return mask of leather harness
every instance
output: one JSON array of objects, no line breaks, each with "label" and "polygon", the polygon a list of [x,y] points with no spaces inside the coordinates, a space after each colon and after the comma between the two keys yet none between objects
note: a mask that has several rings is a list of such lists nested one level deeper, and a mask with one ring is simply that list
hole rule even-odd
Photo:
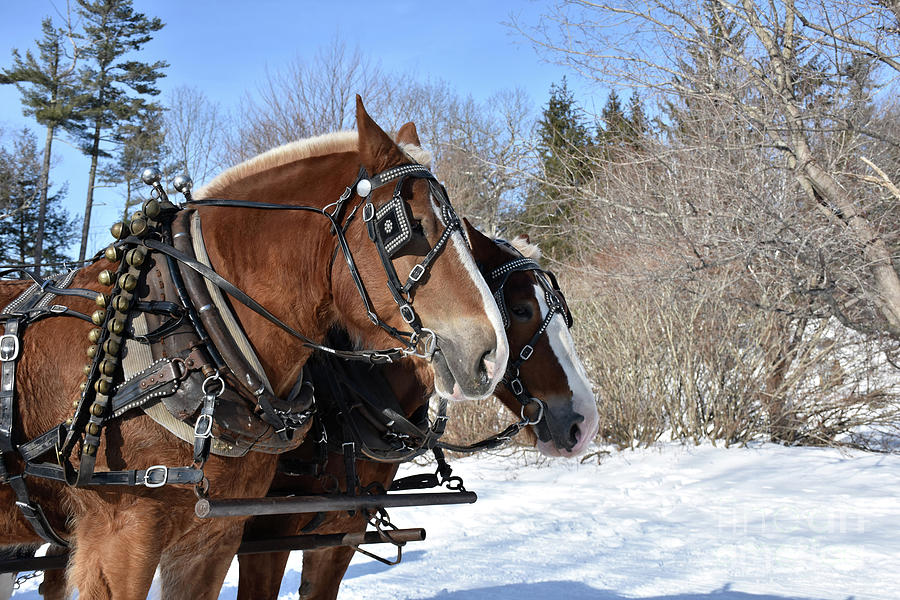
[{"label": "leather harness", "polygon": [[[35,284],[0,314],[4,329],[0,342],[0,483],[10,483],[17,496],[17,504],[38,534],[47,541],[65,547],[66,541],[54,532],[40,508],[29,499],[25,478],[29,476],[58,480],[71,485],[141,485],[152,488],[168,484],[193,484],[201,496],[208,491],[202,468],[210,452],[228,455],[257,451],[280,453],[298,446],[309,427],[314,408],[311,383],[301,375],[287,399],[276,398],[245,353],[240,352],[208,290],[216,287],[315,349],[335,357],[379,364],[412,355],[431,356],[437,338],[420,324],[409,296],[460,224],[443,189],[422,165],[402,165],[368,178],[364,170],[334,205],[333,214],[319,208],[216,199],[193,200],[185,190],[186,206],[211,206],[313,211],[327,217],[371,320],[402,342],[406,347],[386,350],[339,350],[319,344],[294,330],[195,256],[190,243],[190,214],[171,203],[158,180],[147,182],[154,187],[150,198],[128,224],[115,224],[112,233],[119,240],[105,251],[106,258],[120,263],[117,273],[102,271],[99,283],[113,287],[108,295],[85,289],[67,290],[58,279],[44,281],[29,273]],[[32,440],[18,444],[14,442],[15,372],[25,326],[39,318],[70,315],[94,323],[85,382],[73,418]],[[161,403],[176,422],[193,423],[194,462],[186,467],[152,466],[146,469],[94,472],[94,465],[104,424],[138,407],[162,423]],[[387,271],[391,292],[411,333],[397,331],[375,314],[338,220],[355,191],[360,197],[367,229]],[[407,206],[399,191],[407,178],[426,180],[445,228],[439,240],[413,270],[406,284],[401,287],[390,259],[411,238]],[[54,293],[94,298],[102,308],[88,316],[59,305],[49,305]],[[139,353],[141,344],[149,345],[153,361],[123,381],[124,364],[132,352]],[[372,201],[372,190],[397,179],[393,199],[377,210]],[[3,454],[17,452],[26,464],[23,473],[9,474]],[[78,444],[81,448],[78,470],[68,458]],[[55,462],[37,462],[40,457],[55,449]],[[174,290],[176,298],[162,297],[161,290]],[[61,278],[71,281],[74,271]]]}]

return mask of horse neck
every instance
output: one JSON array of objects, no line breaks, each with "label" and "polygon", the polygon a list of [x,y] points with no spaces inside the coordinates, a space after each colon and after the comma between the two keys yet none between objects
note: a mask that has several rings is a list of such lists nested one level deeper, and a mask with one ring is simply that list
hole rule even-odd
[{"label": "horse neck", "polygon": [[[204,241],[214,268],[291,327],[318,342],[324,339],[326,331],[335,320],[330,285],[330,262],[336,239],[331,235],[327,219],[319,214],[303,211],[270,211],[225,207],[205,207],[200,210]],[[220,198],[322,207],[336,200],[356,175],[356,155],[343,154],[298,161],[272,169],[215,191],[213,196]],[[297,339],[235,301],[232,308],[258,355],[277,395],[284,395],[289,391],[311,352]]]}]

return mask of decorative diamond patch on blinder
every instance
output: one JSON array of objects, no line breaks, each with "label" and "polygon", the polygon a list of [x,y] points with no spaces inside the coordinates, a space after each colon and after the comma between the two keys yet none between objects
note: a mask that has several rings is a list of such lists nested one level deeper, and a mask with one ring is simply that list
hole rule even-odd
[{"label": "decorative diamond patch on blinder", "polygon": [[406,202],[396,196],[376,211],[375,220],[375,229],[389,257],[393,258],[396,253],[411,239],[411,227]]}]

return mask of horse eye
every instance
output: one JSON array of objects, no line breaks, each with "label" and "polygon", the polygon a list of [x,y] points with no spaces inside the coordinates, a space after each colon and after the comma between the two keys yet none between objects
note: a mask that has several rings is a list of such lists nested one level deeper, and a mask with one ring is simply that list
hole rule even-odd
[{"label": "horse eye", "polygon": [[518,319],[524,321],[530,320],[532,316],[532,312],[531,307],[527,304],[515,304],[510,307],[510,312]]},{"label": "horse eye", "polygon": [[413,233],[421,235],[424,235],[424,230],[420,219],[413,219],[410,226]]}]

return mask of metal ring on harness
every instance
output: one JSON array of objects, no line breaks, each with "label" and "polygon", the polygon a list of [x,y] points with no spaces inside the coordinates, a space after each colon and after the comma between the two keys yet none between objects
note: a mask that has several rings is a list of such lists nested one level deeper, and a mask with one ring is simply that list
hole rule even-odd
[{"label": "metal ring on harness", "polygon": [[[411,350],[404,350],[404,355],[418,357],[416,358],[430,359],[433,355],[436,349],[436,342],[437,338],[435,332],[429,328],[421,327],[420,332],[428,335],[417,335],[412,341],[414,345]],[[419,348],[424,345],[424,349],[420,351]]]},{"label": "metal ring on harness", "polygon": [[[218,397],[224,393],[226,386],[225,381],[224,381],[217,369],[214,374],[207,377],[202,384],[201,389],[204,395],[212,395]],[[220,384],[220,389],[214,394],[206,387],[217,382]]]},{"label": "metal ring on harness", "polygon": [[[521,425],[525,426],[530,425],[535,425],[541,421],[544,415],[545,406],[542,400],[532,397],[530,402],[521,406],[520,415],[522,419]],[[537,403],[538,407],[538,412],[535,418],[531,419],[525,415],[525,409],[533,403]]]}]

